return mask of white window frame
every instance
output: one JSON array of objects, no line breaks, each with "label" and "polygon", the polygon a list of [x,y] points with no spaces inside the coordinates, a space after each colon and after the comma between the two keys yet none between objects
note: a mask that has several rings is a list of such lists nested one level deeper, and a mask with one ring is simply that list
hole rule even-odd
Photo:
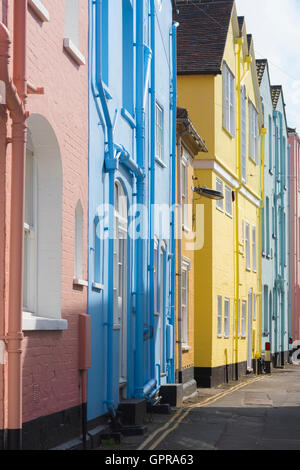
[{"label": "white window frame", "polygon": [[254,292],[253,294],[253,321],[256,321],[256,304],[257,296]]},{"label": "white window frame", "polygon": [[241,145],[241,161],[242,177],[242,181],[245,185],[246,184],[247,180],[247,103],[246,90],[245,86],[242,86],[241,89]]},{"label": "white window frame", "polygon": [[225,214],[232,218],[233,214],[232,209],[232,191],[230,187],[226,185],[225,186]]},{"label": "white window frame", "polygon": [[224,300],[224,338],[228,339],[229,337],[230,339],[230,299],[225,297]]},{"label": "white window frame", "polygon": [[188,169],[190,161],[189,156],[185,150],[183,148],[182,163],[181,169],[182,173],[181,177],[182,195],[182,228],[185,230],[189,231],[189,216],[188,193]]},{"label": "white window frame", "polygon": [[[25,200],[24,229],[24,267],[23,271],[24,275],[23,282],[23,311],[33,315],[36,314],[37,292],[37,281],[36,276],[37,268],[36,264],[37,258],[37,167],[33,150],[30,144],[27,141],[26,156],[26,177]],[[27,209],[31,214],[30,220],[26,220],[26,213]],[[28,173],[30,170],[28,166],[29,161],[31,161],[31,175],[29,177]],[[28,202],[28,196],[32,200]],[[30,190],[30,194],[28,194],[28,190]]]},{"label": "white window frame", "polygon": [[241,334],[242,338],[246,338],[247,330],[247,301],[243,300],[242,301],[242,317],[241,330]]},{"label": "white window frame", "polygon": [[80,199],[77,203],[75,210],[75,233],[74,256],[74,280],[79,281],[79,282],[83,280],[83,210],[82,205]]},{"label": "white window frame", "polygon": [[228,66],[224,61],[222,73],[223,81],[223,126],[226,131],[233,137],[235,136],[235,77]]},{"label": "white window frame", "polygon": [[164,121],[164,112],[162,106],[157,102],[156,101],[155,114],[155,125],[156,129],[155,136],[155,154],[157,159],[162,162],[164,161],[164,135],[163,131],[164,127],[163,123]]},{"label": "white window frame", "polygon": [[[216,190],[221,192],[223,195],[223,190],[224,186],[223,182],[220,178],[216,177]],[[216,208],[222,212],[224,212],[224,199],[218,199],[216,202]]]},{"label": "white window frame", "polygon": [[79,30],[79,0],[65,0],[65,30],[63,44],[64,48],[72,58],[78,65],[85,65],[86,61],[85,58],[80,51],[79,42],[80,33]]},{"label": "white window frame", "polygon": [[160,280],[159,303],[159,323],[160,345],[160,357],[161,373],[164,373],[164,367],[165,363],[164,358],[164,337],[165,315],[165,299],[166,277],[166,251],[167,247],[165,242],[163,240],[160,244],[160,251],[159,249],[160,257],[160,262],[159,260],[160,268]]},{"label": "white window frame", "polygon": [[[181,272],[182,276],[182,285],[181,283],[182,293],[182,337],[181,339],[182,343],[182,347],[185,348],[189,346],[189,272],[191,268],[191,261],[184,257],[182,260]],[[184,276],[186,280],[186,285],[184,289],[183,285],[183,280]],[[184,296],[183,292],[185,289],[185,304],[183,301]]]},{"label": "white window frame", "polygon": [[251,101],[249,101],[249,157],[253,160],[255,164],[259,164],[259,131],[258,118],[258,114],[256,109]]},{"label": "white window frame", "polygon": [[255,224],[252,227],[252,266],[253,272],[257,272],[257,250],[256,233],[257,233]]},{"label": "white window frame", "polygon": [[47,22],[50,20],[50,16],[49,12],[44,5],[42,1],[43,0],[28,0],[28,4],[32,9],[38,17],[42,22]]},{"label": "white window frame", "polygon": [[250,225],[248,221],[245,221],[245,235],[246,261],[246,268],[249,272],[251,270],[250,251]]},{"label": "white window frame", "polygon": [[157,237],[155,237],[154,242],[154,315],[159,316],[158,301],[158,241]]},{"label": "white window frame", "polygon": [[220,339],[223,335],[223,298],[222,296],[218,296],[217,300],[218,316],[217,331],[217,335]]}]

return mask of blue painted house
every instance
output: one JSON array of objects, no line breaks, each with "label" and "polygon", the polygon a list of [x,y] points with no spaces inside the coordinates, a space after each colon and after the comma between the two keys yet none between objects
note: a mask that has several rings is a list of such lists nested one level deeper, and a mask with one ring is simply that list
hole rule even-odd
[{"label": "blue painted house", "polygon": [[108,413],[113,415],[121,402],[132,399],[153,399],[162,384],[174,382],[174,284],[175,280],[174,231],[174,214],[170,209],[175,201],[176,76],[176,25],[172,25],[172,2],[168,0],[90,0],[90,13],[89,184],[89,276],[88,309],[92,325],[92,366],[88,376],[88,421],[93,420]]},{"label": "blue painted house", "polygon": [[262,250],[262,352],[265,352],[265,343],[270,341],[273,365],[278,366],[284,365],[288,358],[291,310],[290,301],[290,264],[289,260],[290,244],[289,222],[290,218],[289,187],[289,158],[287,128],[284,99],[281,86],[272,86],[270,80],[268,62],[264,59],[257,61],[257,69],[263,106],[264,120],[264,126],[267,130],[265,142],[264,185],[265,190],[262,220],[262,238],[261,242]]}]

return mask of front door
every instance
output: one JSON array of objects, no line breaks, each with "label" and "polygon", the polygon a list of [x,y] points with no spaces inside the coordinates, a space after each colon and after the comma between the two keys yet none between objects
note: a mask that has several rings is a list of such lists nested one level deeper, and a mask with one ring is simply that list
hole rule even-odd
[{"label": "front door", "polygon": [[248,370],[252,370],[252,319],[253,298],[253,296],[252,289],[251,289],[248,294],[248,327],[247,348],[247,368]]}]

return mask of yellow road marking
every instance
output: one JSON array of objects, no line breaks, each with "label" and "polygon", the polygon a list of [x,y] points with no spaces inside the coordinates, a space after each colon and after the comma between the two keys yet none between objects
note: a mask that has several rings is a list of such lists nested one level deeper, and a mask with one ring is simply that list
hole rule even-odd
[{"label": "yellow road marking", "polygon": [[[165,430],[166,430],[152,445],[148,450],[154,450],[161,441],[165,439],[165,437],[178,427],[180,423],[193,409],[203,407],[213,403],[225,396],[232,393],[237,390],[255,382],[267,377],[263,376],[265,377],[256,378],[235,386],[231,387],[231,388],[212,397],[207,398],[202,402],[197,404],[189,405],[187,410],[185,406],[185,408],[177,411],[173,417],[164,425],[160,428],[153,432],[141,445],[137,450],[141,450],[145,448],[158,434]],[[178,418],[177,422],[171,427],[169,426]]]}]

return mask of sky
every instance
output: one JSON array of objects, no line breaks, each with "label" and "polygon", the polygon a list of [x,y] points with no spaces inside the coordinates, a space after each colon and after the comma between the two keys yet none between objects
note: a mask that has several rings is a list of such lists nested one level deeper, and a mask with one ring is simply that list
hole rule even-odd
[{"label": "sky", "polygon": [[257,59],[264,58],[268,58],[270,73],[271,85],[282,85],[284,98],[286,105],[286,110],[288,126],[294,128],[296,127],[300,136],[300,0],[236,0],[237,12],[239,16],[245,16],[247,33],[253,35],[255,54]]}]

